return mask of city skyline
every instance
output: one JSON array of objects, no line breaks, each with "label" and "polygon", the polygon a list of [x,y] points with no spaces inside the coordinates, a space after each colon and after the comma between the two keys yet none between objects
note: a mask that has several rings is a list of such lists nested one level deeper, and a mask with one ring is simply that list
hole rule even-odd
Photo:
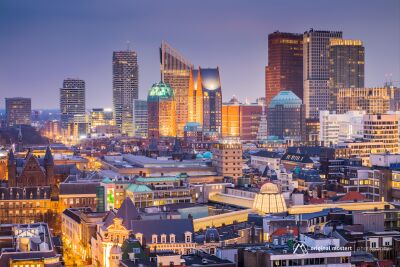
[{"label": "city skyline", "polygon": [[[360,39],[365,45],[365,87],[382,86],[386,80],[400,81],[400,34],[397,29],[400,25],[400,3],[396,1],[373,2],[369,1],[351,1],[339,1],[330,7],[329,1],[307,2],[283,1],[254,2],[251,6],[244,2],[207,2],[186,4],[173,1],[166,3],[154,3],[126,2],[118,3],[120,8],[110,10],[107,2],[101,2],[95,6],[90,3],[81,4],[78,9],[74,4],[60,3],[56,5],[49,1],[41,1],[34,4],[15,1],[7,1],[0,4],[0,34],[7,37],[0,44],[0,49],[3,63],[0,68],[0,89],[2,97],[32,97],[32,108],[57,108],[58,92],[63,80],[68,77],[78,77],[87,83],[87,108],[102,107],[112,107],[112,52],[126,49],[128,39],[130,48],[138,53],[139,77],[139,99],[145,99],[152,84],[159,81],[160,72],[158,47],[162,39],[169,43],[198,67],[219,67],[224,102],[235,95],[241,100],[253,100],[264,95],[265,86],[264,77],[268,51],[268,35],[274,31],[302,33],[310,29],[343,31],[343,39]],[[319,11],[311,16],[303,15],[312,8]],[[176,12],[181,15],[175,19],[172,12]],[[391,72],[393,77],[384,77]],[[0,108],[5,108],[3,99]],[[223,10],[223,18],[218,15]],[[179,23],[187,19],[188,23]],[[286,16],[279,16],[283,11]],[[208,8],[212,3],[213,9]]]}]

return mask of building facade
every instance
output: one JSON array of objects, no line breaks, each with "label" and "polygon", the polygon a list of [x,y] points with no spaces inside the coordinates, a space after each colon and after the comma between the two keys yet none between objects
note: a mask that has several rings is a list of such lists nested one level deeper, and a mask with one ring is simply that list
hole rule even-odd
[{"label": "building facade", "polygon": [[237,184],[238,180],[243,174],[242,167],[243,161],[242,156],[243,152],[242,151],[242,147],[241,143],[237,140],[233,139],[225,139],[214,145],[212,150],[213,156],[213,166],[215,166],[217,170],[218,175],[229,177],[231,178],[233,183]]},{"label": "building facade", "polygon": [[302,34],[290,33],[284,33],[278,31],[268,35],[268,65],[266,68],[266,102],[267,106],[275,95],[277,95],[282,90],[292,90],[299,98],[303,99],[303,38]]},{"label": "building facade", "polygon": [[336,31],[316,31],[312,29],[309,31],[304,33],[303,38],[303,70],[304,92],[303,98],[306,111],[306,118],[319,118],[319,110],[327,110],[329,103],[329,96],[330,96],[328,83],[330,75],[329,72],[329,54],[330,38],[342,38],[342,32]]},{"label": "building facade", "polygon": [[268,136],[276,136],[281,139],[291,139],[295,141],[303,141],[305,134],[305,109],[300,98],[290,91],[281,91],[278,95],[273,98],[270,103],[268,109]]},{"label": "building facade", "polygon": [[378,143],[382,143],[386,153],[387,152],[395,154],[399,153],[399,122],[398,115],[394,114],[382,114],[372,115],[364,115],[364,139],[369,142]]},{"label": "building facade", "polygon": [[148,120],[148,138],[171,137],[175,137],[177,133],[176,125],[176,102],[175,98],[174,91],[170,86],[164,83],[160,82],[153,85],[148,94],[147,102]]},{"label": "building facade", "polygon": [[113,52],[113,60],[112,64],[113,74],[113,96],[114,116],[115,124],[120,130],[123,135],[133,136],[133,100],[138,98],[138,71],[137,54],[135,51],[127,50],[125,51],[117,51]]},{"label": "building facade", "polygon": [[222,92],[220,80],[219,69],[218,67],[216,68],[199,68],[199,78],[201,82],[201,89],[203,93],[203,131],[211,135],[218,135],[221,133],[222,123]]},{"label": "building facade", "polygon": [[191,63],[187,60],[177,51],[164,41],[161,42],[160,53],[161,81],[171,87],[174,92],[176,100],[176,106],[175,115],[176,119],[174,128],[176,129],[178,137],[183,137],[185,124],[189,121],[189,111],[190,107],[189,102],[189,79],[191,69],[193,68]]},{"label": "building facade", "polygon": [[133,105],[133,109],[134,115],[133,120],[134,136],[138,138],[147,138],[148,130],[148,114],[147,101],[145,100],[134,100]]},{"label": "building facade", "polygon": [[334,88],[333,97],[333,103],[334,109],[336,113],[341,114],[354,110],[364,110],[368,114],[384,114],[390,110],[390,99],[391,101],[390,91],[386,88]]},{"label": "building facade", "polygon": [[60,102],[61,122],[61,126],[63,129],[67,129],[69,124],[74,122],[74,115],[80,115],[84,116],[86,111],[85,98],[85,82],[84,80],[68,78],[63,81],[63,86],[60,90]]},{"label": "building facade", "polygon": [[15,97],[17,98],[5,98],[6,116],[6,124],[9,128],[10,127],[18,125],[30,125],[31,123],[31,112],[32,114],[31,105],[31,99],[29,98]]}]

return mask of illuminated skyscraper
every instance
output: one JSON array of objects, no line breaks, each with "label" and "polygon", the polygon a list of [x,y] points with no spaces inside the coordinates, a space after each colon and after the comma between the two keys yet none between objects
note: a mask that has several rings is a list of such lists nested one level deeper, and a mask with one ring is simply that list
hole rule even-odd
[{"label": "illuminated skyscraper", "polygon": [[60,102],[61,122],[61,126],[63,129],[67,129],[69,124],[74,122],[74,116],[84,116],[86,111],[85,106],[85,80],[67,78],[63,82],[63,86],[60,90]]},{"label": "illuminated skyscraper", "polygon": [[160,49],[161,71],[161,81],[166,84],[169,84],[173,90],[176,102],[176,124],[175,128],[179,137],[184,137],[184,128],[185,124],[189,121],[189,87],[190,71],[192,68],[192,64],[187,60],[177,51],[164,41],[162,41]]},{"label": "illuminated skyscraper", "polygon": [[334,38],[330,40],[329,61],[329,77],[330,103],[329,109],[332,111],[336,111],[335,102],[336,98],[335,93],[337,92],[336,88],[364,88],[364,74],[365,50],[362,41],[358,40],[346,40],[338,38]]},{"label": "illuminated skyscraper", "polygon": [[334,31],[315,31],[312,29],[309,31],[304,33],[303,38],[303,74],[304,86],[303,103],[305,104],[306,114],[306,118],[319,118],[319,110],[327,110],[329,106],[329,102],[330,94],[328,82],[330,77],[329,68],[330,67],[329,56],[330,42],[331,38],[342,38],[342,32]]},{"label": "illuminated skyscraper", "polygon": [[192,122],[196,122],[202,125],[203,123],[203,93],[200,79],[199,78],[199,71],[195,69],[190,70],[189,89],[189,98],[188,102],[189,114],[189,121]]},{"label": "illuminated skyscraper", "polygon": [[266,100],[267,106],[274,96],[283,90],[292,90],[299,98],[303,98],[303,34],[289,33],[275,32],[268,35],[268,65],[266,68]]},{"label": "illuminated skyscraper", "polygon": [[134,113],[134,118],[133,122],[134,130],[134,136],[140,138],[147,138],[148,130],[148,116],[147,101],[145,100],[134,100],[134,109],[133,107]]},{"label": "illuminated skyscraper", "polygon": [[203,131],[208,134],[213,135],[217,135],[221,133],[222,123],[222,95],[220,79],[219,72],[219,67],[215,68],[199,68],[199,75],[198,79],[200,80],[201,89],[203,93]]},{"label": "illuminated skyscraper", "polygon": [[117,51],[113,52],[113,95],[114,117],[116,125],[124,135],[133,136],[133,100],[138,98],[138,72],[137,55],[135,51],[127,50],[125,51]]},{"label": "illuminated skyscraper", "polygon": [[170,86],[161,82],[153,85],[148,94],[147,102],[148,118],[148,138],[171,137],[176,137],[176,104],[174,96],[174,92]]}]

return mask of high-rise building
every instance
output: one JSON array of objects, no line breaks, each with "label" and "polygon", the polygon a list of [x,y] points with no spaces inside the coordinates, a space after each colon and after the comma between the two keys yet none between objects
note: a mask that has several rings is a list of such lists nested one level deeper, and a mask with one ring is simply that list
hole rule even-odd
[{"label": "high-rise building", "polygon": [[170,86],[164,83],[160,82],[153,85],[148,94],[147,102],[148,118],[148,138],[171,137],[176,137],[176,104],[174,96],[174,92]]},{"label": "high-rise building", "polygon": [[263,110],[263,106],[258,103],[240,103],[236,98],[232,98],[230,102],[223,104],[222,109],[222,137],[240,137],[240,141],[256,141]]},{"label": "high-rise building", "polygon": [[134,115],[133,122],[134,132],[134,136],[140,138],[147,138],[148,130],[148,110],[147,101],[145,100],[134,100],[133,105]]},{"label": "high-rise building", "polygon": [[332,88],[359,88],[364,87],[364,76],[365,54],[365,50],[361,40],[347,40],[339,38],[330,39],[329,60],[329,86]]},{"label": "high-rise building", "polygon": [[60,90],[60,104],[61,122],[61,126],[63,129],[67,129],[69,123],[74,123],[74,115],[85,115],[85,80],[68,78],[63,81],[63,86]]},{"label": "high-rise building", "polygon": [[133,128],[133,100],[138,98],[138,71],[137,54],[135,51],[127,50],[125,51],[117,51],[113,52],[113,100],[115,124],[120,130],[123,135],[133,136],[134,131]]},{"label": "high-rise building", "polygon": [[8,127],[10,127],[18,125],[30,125],[31,123],[31,99],[29,98],[16,97],[14,98],[5,98],[6,116],[6,123]]},{"label": "high-rise building", "polygon": [[269,136],[276,136],[282,139],[290,139],[296,141],[302,141],[305,136],[305,110],[303,105],[301,99],[297,96],[291,91],[282,91],[272,99],[268,107],[268,126],[267,128]]},{"label": "high-rise building", "polygon": [[190,71],[193,67],[191,63],[187,60],[177,51],[164,41],[162,41],[160,49],[161,71],[161,81],[166,84],[170,85],[173,90],[176,101],[176,126],[177,136],[182,137],[184,136],[184,128],[185,124],[189,121],[189,111],[191,107],[189,101],[189,87]]},{"label": "high-rise building", "polygon": [[390,103],[391,97],[390,92],[387,88],[381,87],[383,88],[334,88],[332,96],[332,105],[337,114],[342,114],[354,110],[365,110],[367,114],[382,114],[388,112],[390,109]]},{"label": "high-rise building", "polygon": [[189,115],[189,122],[196,122],[200,124],[201,126],[203,123],[203,94],[202,89],[201,82],[199,78],[199,70],[195,69],[191,69],[190,73],[189,86],[189,97],[188,101]]},{"label": "high-rise building", "polygon": [[198,79],[200,80],[201,89],[203,93],[203,133],[210,135],[220,135],[222,128],[222,94],[219,71],[219,67],[215,68],[199,68],[199,75]]},{"label": "high-rise building", "polygon": [[304,33],[303,38],[303,77],[304,83],[303,102],[305,106],[307,118],[319,118],[319,110],[327,110],[329,106],[329,101],[330,95],[328,82],[330,75],[329,69],[330,65],[329,59],[330,43],[331,38],[342,38],[342,32],[336,31],[315,31],[312,29],[309,31]]},{"label": "high-rise building", "polygon": [[266,100],[267,106],[274,96],[283,90],[292,90],[299,98],[303,99],[303,35],[294,33],[283,33],[278,31],[268,35],[268,65],[266,68]]},{"label": "high-rise building", "polygon": [[346,40],[338,38],[334,38],[330,40],[329,61],[329,82],[328,82],[330,94],[329,110],[336,111],[335,98],[336,88],[360,88],[364,87],[364,76],[365,54],[365,50],[362,41],[358,40]]}]

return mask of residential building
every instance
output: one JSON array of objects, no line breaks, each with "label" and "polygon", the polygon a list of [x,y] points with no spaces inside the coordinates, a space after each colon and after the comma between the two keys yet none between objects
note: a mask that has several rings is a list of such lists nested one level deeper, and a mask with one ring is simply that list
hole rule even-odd
[{"label": "residential building", "polygon": [[85,98],[85,80],[68,78],[63,81],[63,86],[60,90],[60,103],[61,121],[61,125],[62,129],[66,130],[69,123],[74,123],[74,116],[79,115],[84,116],[86,111]]},{"label": "residential building", "polygon": [[399,120],[398,115],[394,114],[378,114],[376,115],[364,115],[363,122],[364,120],[364,139],[369,142],[378,143],[384,144],[383,145],[385,152],[394,153],[394,154],[399,153]]},{"label": "residential building", "polygon": [[30,125],[31,123],[31,112],[32,114],[31,105],[31,99],[29,98],[16,97],[14,98],[5,98],[6,118],[6,124],[9,128],[10,127],[18,125]]},{"label": "residential building", "polygon": [[113,76],[113,98],[114,116],[115,124],[123,135],[133,136],[133,100],[138,99],[139,89],[138,71],[139,67],[137,61],[137,52],[129,50],[123,51],[117,51],[113,52],[112,70]]},{"label": "residential building", "polygon": [[319,110],[327,110],[329,105],[330,92],[328,83],[330,75],[329,69],[330,63],[329,59],[330,43],[331,38],[342,38],[342,32],[338,31],[316,31],[312,29],[304,33],[303,38],[303,71],[304,91],[303,96],[304,104],[306,109],[305,113],[307,118],[319,118]]},{"label": "residential building", "polygon": [[291,90],[301,99],[303,99],[303,35],[294,33],[285,33],[277,31],[268,35],[268,65],[266,68],[265,80],[266,78],[266,105],[268,106],[273,97],[283,90]]}]

